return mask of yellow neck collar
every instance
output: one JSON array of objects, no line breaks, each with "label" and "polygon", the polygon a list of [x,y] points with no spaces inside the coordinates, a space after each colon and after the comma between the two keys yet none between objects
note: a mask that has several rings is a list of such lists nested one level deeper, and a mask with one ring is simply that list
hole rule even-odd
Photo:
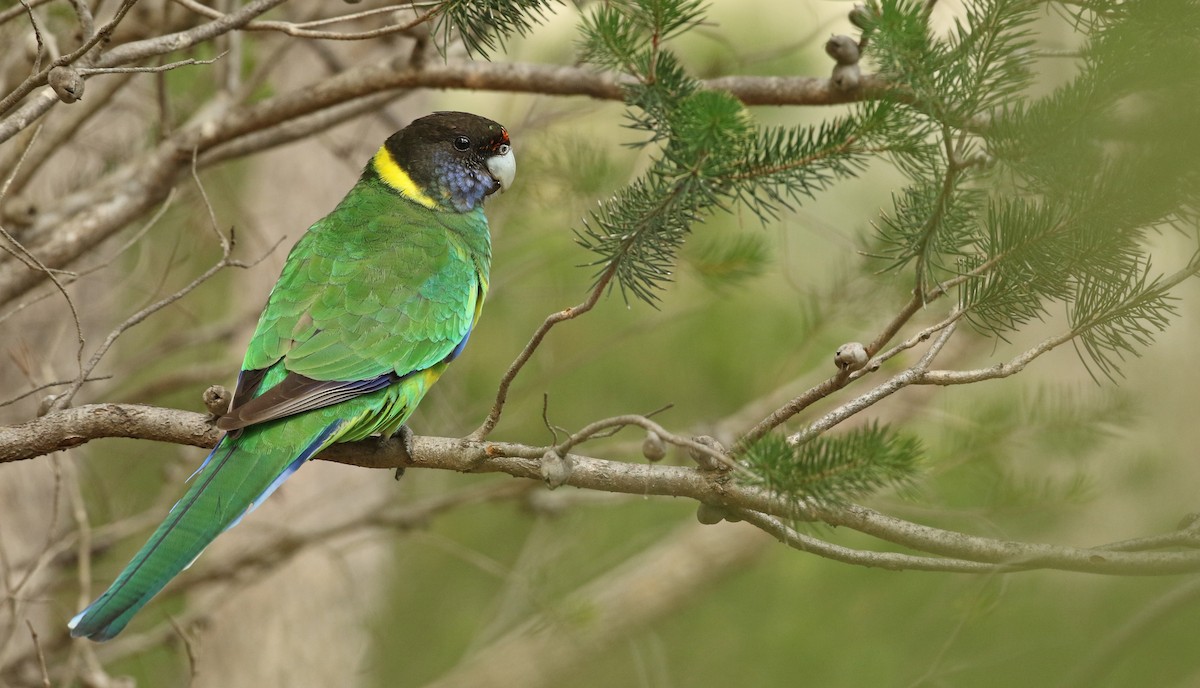
[{"label": "yellow neck collar", "polygon": [[436,209],[438,205],[435,200],[419,188],[406,171],[398,165],[386,146],[382,146],[377,152],[373,159],[374,169],[386,184],[411,200],[430,209]]}]

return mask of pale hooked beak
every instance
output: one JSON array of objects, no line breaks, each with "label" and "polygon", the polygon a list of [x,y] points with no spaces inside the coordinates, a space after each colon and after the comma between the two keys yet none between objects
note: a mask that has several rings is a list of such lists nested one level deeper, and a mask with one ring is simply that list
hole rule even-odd
[{"label": "pale hooked beak", "polygon": [[502,191],[507,190],[514,180],[516,172],[516,164],[512,149],[507,144],[501,149],[505,152],[489,157],[486,161],[486,165],[490,174],[500,185]]}]

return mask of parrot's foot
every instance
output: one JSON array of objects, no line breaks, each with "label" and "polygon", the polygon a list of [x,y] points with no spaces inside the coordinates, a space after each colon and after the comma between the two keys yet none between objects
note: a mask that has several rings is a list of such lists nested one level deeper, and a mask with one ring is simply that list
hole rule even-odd
[{"label": "parrot's foot", "polygon": [[406,425],[401,425],[397,430],[388,437],[383,439],[386,443],[394,440],[398,440],[403,449],[404,456],[403,463],[396,468],[394,478],[397,482],[405,473],[405,464],[411,462],[414,453],[413,440],[413,434],[410,428]]}]

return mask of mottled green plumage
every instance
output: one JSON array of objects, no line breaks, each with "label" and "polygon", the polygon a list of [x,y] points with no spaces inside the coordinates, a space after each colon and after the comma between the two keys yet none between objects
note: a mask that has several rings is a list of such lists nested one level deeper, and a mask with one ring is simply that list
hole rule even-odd
[{"label": "mottled green plumage", "polygon": [[290,253],[248,347],[230,411],[217,422],[226,433],[192,480],[192,486],[106,593],[71,621],[72,635],[104,640],[118,634],[130,618],[214,539],[265,498],[300,465],[330,444],[396,433],[464,344],[480,313],[488,285],[490,239],[482,199],[511,182],[515,169],[506,131],[495,122],[463,113],[434,113],[391,136],[338,207],[311,227]]}]

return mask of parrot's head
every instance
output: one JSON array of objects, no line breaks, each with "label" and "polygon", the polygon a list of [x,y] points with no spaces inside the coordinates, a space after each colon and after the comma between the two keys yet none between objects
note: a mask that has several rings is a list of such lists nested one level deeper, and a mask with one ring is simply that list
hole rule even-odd
[{"label": "parrot's head", "polygon": [[487,196],[510,186],[516,174],[516,165],[507,129],[490,119],[463,112],[437,112],[416,120],[387,139],[371,164],[383,181],[406,197],[429,208],[465,212],[478,208]]}]

